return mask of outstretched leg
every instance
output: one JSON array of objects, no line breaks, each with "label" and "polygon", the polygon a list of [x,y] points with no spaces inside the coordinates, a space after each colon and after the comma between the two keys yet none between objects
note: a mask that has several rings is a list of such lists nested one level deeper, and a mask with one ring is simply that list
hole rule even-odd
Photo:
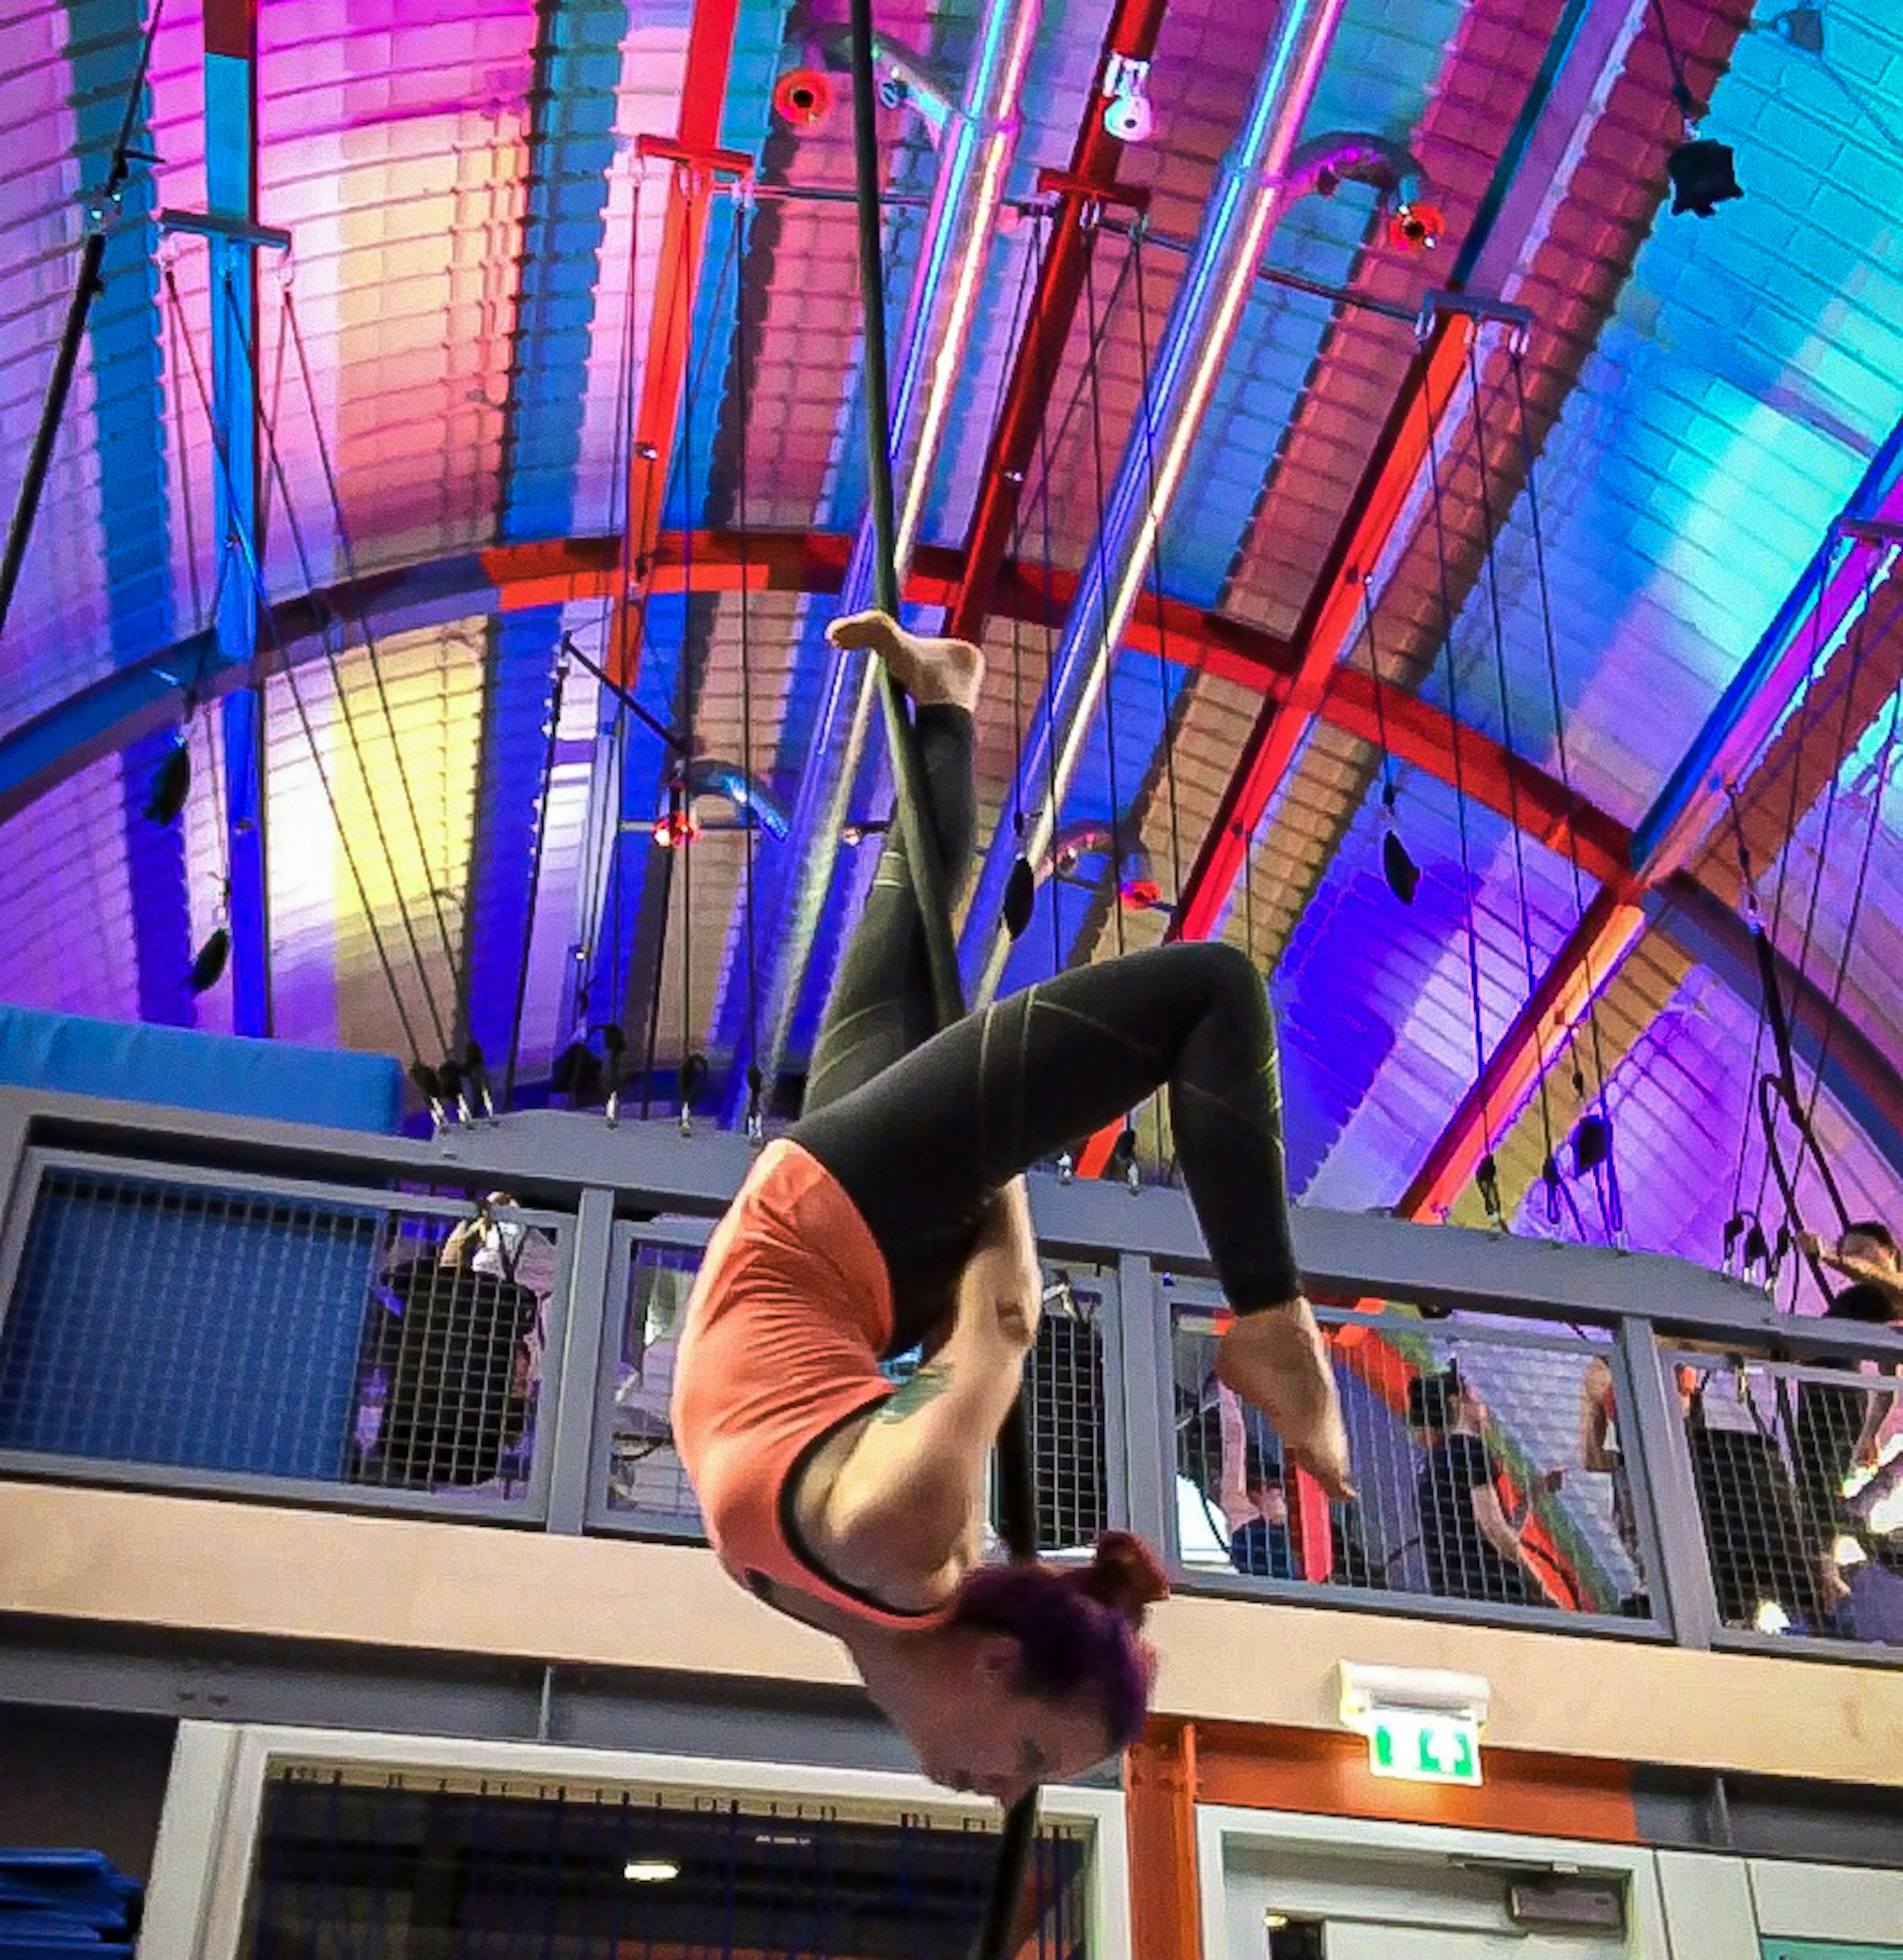
[{"label": "outstretched leg", "polygon": [[[936,1032],[936,1007],[926,934],[904,844],[896,829],[888,838],[864,910],[840,966],[809,1065],[804,1109],[814,1112],[864,1085]],[[923,827],[937,845],[941,886],[949,899],[957,896],[968,874],[975,826],[972,714],[983,677],[982,656],[967,642],[912,635],[881,613],[868,612],[837,620],[827,630],[836,645],[868,650],[881,658],[913,703],[926,797]]]}]

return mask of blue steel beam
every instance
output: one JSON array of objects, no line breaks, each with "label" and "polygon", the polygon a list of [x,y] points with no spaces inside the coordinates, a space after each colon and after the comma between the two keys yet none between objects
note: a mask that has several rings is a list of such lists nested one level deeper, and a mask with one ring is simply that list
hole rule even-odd
[{"label": "blue steel beam", "polygon": [[1035,864],[1048,848],[1117,648],[1139,597],[1158,538],[1273,224],[1285,208],[1287,167],[1344,7],[1344,0],[1289,0],[1276,24],[1242,126],[1223,165],[1154,358],[1148,430],[1139,425],[1127,442],[1005,808],[1035,812],[1022,840],[1002,822],[987,851],[969,909],[961,955],[970,992],[981,1001],[994,991],[1011,943],[1002,924],[1005,888],[1019,851]]},{"label": "blue steel beam", "polygon": [[1898,422],[1882,444],[1841,514],[1755,648],[1745,660],[1634,835],[1634,867],[1656,879],[1680,868],[1720,808],[1728,785],[1747,765],[1809,676],[1819,647],[1827,648],[1858,615],[1873,568],[1893,552],[1893,546],[1854,533],[1858,523],[1903,523],[1903,422]]},{"label": "blue steel beam", "polygon": [[[248,667],[256,657],[259,600],[253,570],[262,558],[259,504],[259,386],[253,351],[258,346],[257,244],[246,237],[209,234],[214,441],[223,461],[215,475],[215,534],[225,556],[215,631],[228,663]],[[228,694],[222,705],[229,888],[228,895],[233,1028],[239,1035],[268,1036],[271,1028],[263,711],[261,693],[250,687]],[[257,0],[206,0],[203,18],[207,204],[210,216],[254,229],[257,225]]]},{"label": "blue steel beam", "polygon": [[[118,671],[177,631],[169,581],[170,522],[163,445],[165,418],[155,264],[158,242],[154,188],[148,173],[137,170],[125,181],[103,244],[100,290],[86,323],[104,514],[101,543],[112,655]],[[168,726],[155,727],[126,749],[121,764],[121,820],[126,848],[139,1016],[148,1022],[190,1026],[196,1015],[186,979],[192,959],[186,862],[180,826],[159,826],[142,814],[152,775],[174,744],[177,708]],[[124,127],[132,151],[149,152],[152,138],[143,100],[127,123],[125,109],[145,39],[137,0],[116,0],[108,8],[71,4],[69,42],[78,146],[84,177],[95,184],[107,178],[107,162]]]},{"label": "blue steel beam", "polygon": [[[986,0],[958,103],[941,134],[939,160],[892,380],[891,453],[907,469],[899,500],[897,571],[903,584],[967,345],[1017,137],[1018,107],[1041,15],[1043,0]],[[747,1063],[757,1059],[767,1082],[776,1077],[799,1007],[876,698],[872,663],[828,648],[806,762],[793,802],[788,839],[768,861],[765,915],[785,916],[764,991],[767,1035],[760,1056],[739,1055],[727,1090],[730,1121],[746,1099]],[[838,609],[849,614],[872,603],[875,542],[869,513],[859,526]],[[728,1001],[717,1005],[714,1025],[744,1039],[745,1019],[737,1010],[749,970],[745,959],[728,957]]]},{"label": "blue steel beam", "polygon": [[[615,148],[614,116],[630,12],[626,0],[543,0],[539,11],[514,336],[502,455],[499,530],[505,545],[572,531],[598,279]],[[563,613],[559,605],[502,612],[490,626],[472,862],[462,916],[461,1032],[478,1042],[498,1082],[512,1043],[521,966],[533,953],[524,933],[547,749],[543,733]]]}]

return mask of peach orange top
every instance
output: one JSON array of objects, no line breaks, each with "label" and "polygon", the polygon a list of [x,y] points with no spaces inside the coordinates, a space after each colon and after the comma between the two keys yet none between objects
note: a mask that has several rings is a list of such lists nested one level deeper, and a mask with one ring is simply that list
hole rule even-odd
[{"label": "peach orange top", "polygon": [[777,1140],[761,1153],[712,1237],[690,1299],[676,1364],[671,1417],[674,1445],[696,1491],[711,1542],[722,1564],[741,1583],[770,1599],[766,1584],[790,1588],[874,1624],[916,1631],[944,1623],[951,1608],[901,1613],[826,1573],[801,1544],[792,1510],[798,1473],[830,1437],[891,1396],[894,1386],[878,1366],[894,1322],[885,1260],[847,1193],[815,1157],[788,1139]]}]

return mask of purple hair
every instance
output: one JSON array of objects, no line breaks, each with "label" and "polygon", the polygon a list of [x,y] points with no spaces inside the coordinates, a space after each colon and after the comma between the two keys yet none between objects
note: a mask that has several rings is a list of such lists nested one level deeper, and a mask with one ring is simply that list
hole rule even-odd
[{"label": "purple hair", "polygon": [[1073,1569],[1030,1562],[983,1567],[967,1573],[960,1586],[951,1624],[1014,1637],[1021,1650],[1015,1685],[1025,1692],[1056,1703],[1092,1697],[1101,1710],[1116,1750],[1127,1747],[1143,1728],[1155,1674],[1155,1652],[1140,1636],[1145,1607],[1168,1591],[1161,1569],[1140,1539],[1114,1531],[1099,1538],[1090,1565]]}]

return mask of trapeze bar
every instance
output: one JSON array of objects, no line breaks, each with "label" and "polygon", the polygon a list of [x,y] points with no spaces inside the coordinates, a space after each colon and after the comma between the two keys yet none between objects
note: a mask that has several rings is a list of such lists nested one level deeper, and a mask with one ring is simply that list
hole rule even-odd
[{"label": "trapeze bar", "polygon": [[1477,321],[1497,320],[1513,326],[1520,332],[1529,332],[1535,321],[1531,309],[1492,297],[1445,288],[1431,290],[1422,297],[1417,322],[1423,336],[1441,318],[1463,316]]},{"label": "trapeze bar", "polygon": [[643,160],[658,158],[708,170],[742,183],[751,182],[756,169],[754,159],[747,152],[717,148],[700,148],[658,135],[644,135],[637,138],[636,154]]},{"label": "trapeze bar", "polygon": [[187,212],[167,208],[159,212],[158,222],[161,232],[190,234],[288,253],[292,249],[293,235],[288,229],[259,225],[215,214]]}]

